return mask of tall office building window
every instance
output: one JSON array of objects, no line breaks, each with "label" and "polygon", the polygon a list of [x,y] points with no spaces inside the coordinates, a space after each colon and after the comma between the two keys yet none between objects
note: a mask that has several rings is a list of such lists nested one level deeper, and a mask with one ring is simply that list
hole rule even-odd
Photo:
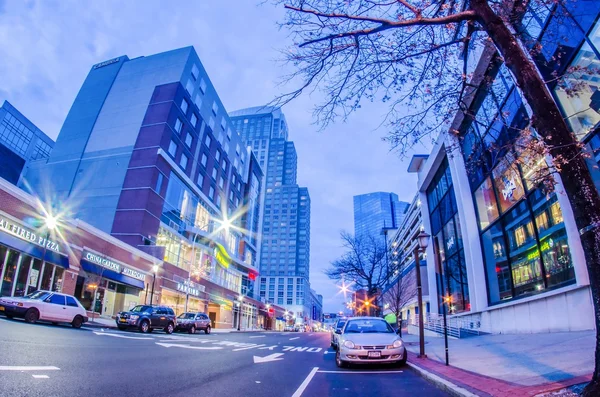
[{"label": "tall office building window", "polygon": [[171,140],[169,146],[168,153],[173,157],[177,156],[176,155],[177,149],[177,144],[175,141]]}]

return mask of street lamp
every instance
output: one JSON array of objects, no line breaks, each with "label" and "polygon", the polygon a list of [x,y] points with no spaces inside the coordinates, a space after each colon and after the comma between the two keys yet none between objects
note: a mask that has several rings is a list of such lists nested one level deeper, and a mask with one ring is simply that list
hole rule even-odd
[{"label": "street lamp", "polygon": [[153,279],[151,291],[151,299],[150,303],[152,306],[153,302],[153,298],[155,283],[156,274],[157,274],[159,268],[158,265],[153,265],[152,268],[153,275]]},{"label": "street lamp", "polygon": [[417,357],[425,358],[424,335],[423,302],[422,301],[422,290],[420,269],[419,250],[425,252],[429,242],[430,235],[422,231],[417,237],[418,245],[415,247],[413,255],[415,259],[416,275],[418,297],[419,317],[419,337],[420,353]]},{"label": "street lamp", "polygon": [[240,294],[238,297],[239,302],[238,319],[238,323],[237,330],[240,331],[241,329],[242,312],[243,304],[243,295]]}]

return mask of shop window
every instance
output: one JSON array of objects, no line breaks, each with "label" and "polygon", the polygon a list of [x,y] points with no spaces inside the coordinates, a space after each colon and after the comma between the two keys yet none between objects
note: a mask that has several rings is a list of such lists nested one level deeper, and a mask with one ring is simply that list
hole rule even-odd
[{"label": "shop window", "polygon": [[[554,92],[563,110],[571,129],[580,139],[587,135],[600,121],[600,61],[593,51],[589,43],[585,42],[570,65],[570,71],[556,87]],[[600,30],[600,22],[596,26],[590,37],[595,37]]]},{"label": "shop window", "polygon": [[575,277],[574,270],[567,238],[565,230],[561,230],[553,234],[541,242],[540,247],[545,270],[547,287],[567,284],[575,281]]},{"label": "shop window", "polygon": [[550,212],[552,220],[553,225],[556,225],[563,222],[563,218],[562,211],[558,202],[555,202],[554,204],[550,206]]},{"label": "shop window", "polygon": [[482,235],[482,246],[485,259],[485,263],[488,283],[488,291],[490,303],[497,303],[503,300],[512,298],[512,288],[510,272],[510,268],[508,262],[502,229],[498,223]]},{"label": "shop window", "polygon": [[540,233],[541,233],[549,228],[549,221],[547,213],[545,211],[538,215],[537,215],[535,219],[537,228]]},{"label": "shop window", "polygon": [[497,167],[493,171],[494,182],[496,189],[498,192],[498,200],[501,211],[504,212],[511,208],[515,204],[523,197],[525,193],[518,170],[510,155],[507,155]]},{"label": "shop window", "polygon": [[515,291],[516,296],[543,290],[544,287],[541,270],[541,263],[539,251],[536,246],[530,250],[511,259],[512,263],[512,274]]},{"label": "shop window", "polygon": [[477,209],[480,229],[484,230],[499,217],[499,213],[495,195],[492,184],[491,179],[488,177],[480,187],[475,191],[474,196]]}]

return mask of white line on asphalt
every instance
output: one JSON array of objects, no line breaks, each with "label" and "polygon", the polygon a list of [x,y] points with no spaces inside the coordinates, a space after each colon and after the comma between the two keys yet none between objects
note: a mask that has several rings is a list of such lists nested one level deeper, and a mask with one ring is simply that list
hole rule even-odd
[{"label": "white line on asphalt", "polygon": [[335,352],[333,351],[325,351],[324,354],[335,354]]},{"label": "white line on asphalt", "polygon": [[347,374],[392,374],[403,373],[403,371],[350,371],[345,371],[325,370],[320,370],[317,372],[322,373],[326,373]]},{"label": "white line on asphalt", "polygon": [[300,338],[298,337],[293,337],[295,338],[291,338],[288,340],[295,340]]},{"label": "white line on asphalt", "polygon": [[307,335],[309,336],[313,336],[312,332],[311,334]]},{"label": "white line on asphalt", "polygon": [[258,345],[247,347],[240,348],[236,349],[231,350],[233,351],[239,351],[251,349],[262,347],[267,345],[264,344],[260,344]]},{"label": "white line on asphalt", "polygon": [[253,356],[253,359],[254,363],[263,363],[275,361],[283,360],[283,358],[279,358],[280,356],[284,356],[284,353],[276,353],[263,357]]},{"label": "white line on asphalt", "polygon": [[35,371],[56,370],[60,370],[60,368],[53,366],[0,366],[0,371]]},{"label": "white line on asphalt", "polygon": [[292,396],[293,397],[300,397],[318,370],[319,369],[318,367],[314,367],[303,382]]},{"label": "white line on asphalt", "polygon": [[109,336],[114,337],[127,339],[146,340],[152,340],[155,338],[149,337],[134,337],[116,334],[109,333],[103,332],[94,332],[94,334],[99,335]]},{"label": "white line on asphalt", "polygon": [[182,345],[176,344],[162,343],[156,342],[156,344],[167,348],[173,347],[177,347],[181,348],[199,350],[215,350],[222,349],[224,348],[218,346],[212,347],[196,346]]},{"label": "white line on asphalt", "polygon": [[38,379],[47,379],[50,377],[47,375],[32,375],[33,378]]},{"label": "white line on asphalt", "polygon": [[251,336],[248,338],[261,338],[265,337],[265,335],[262,335],[258,336]]}]

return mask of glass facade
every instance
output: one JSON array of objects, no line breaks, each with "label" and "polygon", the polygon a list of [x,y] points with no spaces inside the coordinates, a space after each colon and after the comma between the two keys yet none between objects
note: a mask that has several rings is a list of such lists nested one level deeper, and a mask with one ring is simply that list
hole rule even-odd
[{"label": "glass facade", "polygon": [[443,276],[437,279],[438,297],[441,309],[443,296],[450,296],[449,313],[454,314],[470,310],[469,295],[461,228],[457,210],[456,200],[447,159],[444,159],[427,191],[427,197],[431,223],[431,228],[434,245],[434,251],[443,271]]},{"label": "glass facade", "polygon": [[355,235],[369,235],[378,236],[382,234],[383,228],[398,228],[401,223],[410,204],[405,202],[400,201],[395,193],[381,192],[374,192],[353,197]]}]

